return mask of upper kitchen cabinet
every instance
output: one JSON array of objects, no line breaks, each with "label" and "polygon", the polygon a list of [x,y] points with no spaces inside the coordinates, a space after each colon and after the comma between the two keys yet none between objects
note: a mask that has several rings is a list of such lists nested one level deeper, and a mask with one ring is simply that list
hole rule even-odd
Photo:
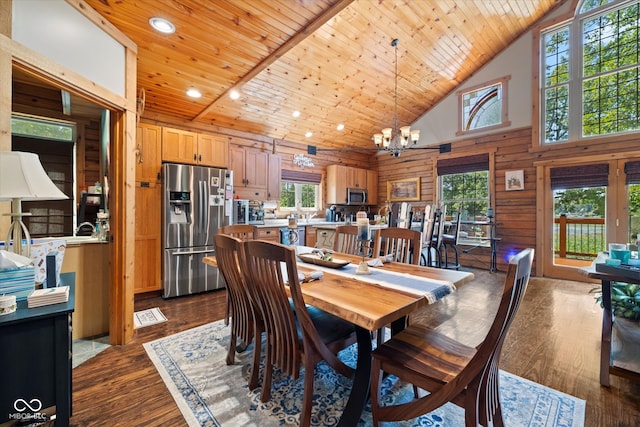
[{"label": "upper kitchen cabinet", "polygon": [[267,200],[280,200],[281,192],[281,160],[279,156],[275,154],[269,154],[268,182],[267,187]]},{"label": "upper kitchen cabinet", "polygon": [[[327,198],[326,203],[333,204],[343,204],[347,202],[347,188],[356,188],[368,190],[369,199],[368,204],[373,204],[377,203],[377,176],[376,172],[365,169],[350,167],[339,165],[329,165],[327,168]],[[373,186],[375,182],[375,189]]]},{"label": "upper kitchen cabinet", "polygon": [[256,149],[234,146],[229,147],[230,168],[233,172],[234,197],[242,199],[267,200],[267,189],[269,161],[268,153]]},{"label": "upper kitchen cabinet", "polygon": [[366,170],[367,183],[366,187],[368,192],[368,204],[375,205],[378,203],[378,175],[377,171],[371,170]]},{"label": "upper kitchen cabinet", "polygon": [[197,138],[197,164],[221,168],[227,168],[228,164],[228,138],[224,136],[198,133]]},{"label": "upper kitchen cabinet", "polygon": [[137,126],[136,139],[136,182],[159,182],[160,178],[162,163],[162,127],[142,123]]},{"label": "upper kitchen cabinet", "polygon": [[208,134],[204,134],[172,128],[162,127],[162,160],[166,162],[182,163],[206,166],[210,166],[226,168],[228,164],[228,142],[227,137]]},{"label": "upper kitchen cabinet", "polygon": [[197,136],[195,132],[186,131],[178,129],[163,127],[162,138],[162,160],[166,162],[185,163],[194,164],[196,158]]}]

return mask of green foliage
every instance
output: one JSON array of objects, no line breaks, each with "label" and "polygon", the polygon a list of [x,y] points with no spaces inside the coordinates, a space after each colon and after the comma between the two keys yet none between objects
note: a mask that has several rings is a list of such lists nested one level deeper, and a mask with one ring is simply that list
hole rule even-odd
[{"label": "green foliage", "polygon": [[458,174],[449,174],[441,176],[441,200],[445,203],[447,215],[452,215],[460,209],[471,219],[477,216],[485,215],[488,207],[489,194],[488,175],[488,171],[478,171]]},{"label": "green foliage", "polygon": [[605,203],[606,187],[592,187],[590,188],[576,189],[558,190],[554,192],[554,212],[556,216],[563,214],[570,216],[582,216],[605,217]]},{"label": "green foliage", "polygon": [[[635,321],[640,321],[640,285],[635,284],[617,283],[612,283],[611,288],[611,306],[614,315],[623,318]],[[603,306],[601,287],[596,287],[589,292],[596,293],[596,302]]]}]

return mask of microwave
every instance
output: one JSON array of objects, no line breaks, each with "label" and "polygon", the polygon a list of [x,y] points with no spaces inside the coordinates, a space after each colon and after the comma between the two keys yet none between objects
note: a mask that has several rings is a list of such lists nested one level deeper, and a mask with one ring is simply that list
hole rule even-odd
[{"label": "microwave", "polygon": [[368,201],[368,195],[366,189],[354,188],[347,188],[347,204],[352,205],[365,205]]}]

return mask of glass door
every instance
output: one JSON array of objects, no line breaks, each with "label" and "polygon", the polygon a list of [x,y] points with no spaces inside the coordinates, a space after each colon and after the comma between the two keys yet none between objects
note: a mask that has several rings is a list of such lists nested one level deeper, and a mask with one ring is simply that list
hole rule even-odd
[{"label": "glass door", "polygon": [[585,280],[579,268],[591,265],[599,253],[606,250],[608,243],[635,243],[640,233],[640,159],[608,160],[596,160],[590,163],[542,166],[538,173],[544,173],[544,186],[543,205],[544,217],[540,224],[544,230],[542,239],[538,241],[539,251],[542,257],[542,274],[546,276],[574,280]]}]

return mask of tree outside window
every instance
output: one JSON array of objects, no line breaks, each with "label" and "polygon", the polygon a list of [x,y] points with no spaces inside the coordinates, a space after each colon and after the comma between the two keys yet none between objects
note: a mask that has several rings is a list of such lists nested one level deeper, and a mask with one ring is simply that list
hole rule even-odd
[{"label": "tree outside window", "polygon": [[318,190],[319,186],[315,184],[288,182],[281,182],[281,191],[280,208],[289,209],[316,209],[318,206]]},{"label": "tree outside window", "polygon": [[542,45],[541,71],[544,76],[541,97],[543,143],[553,143],[637,131],[640,127],[639,83],[640,73],[640,7],[637,1],[585,0],[577,9],[581,12],[573,22],[543,31],[541,39]]}]

